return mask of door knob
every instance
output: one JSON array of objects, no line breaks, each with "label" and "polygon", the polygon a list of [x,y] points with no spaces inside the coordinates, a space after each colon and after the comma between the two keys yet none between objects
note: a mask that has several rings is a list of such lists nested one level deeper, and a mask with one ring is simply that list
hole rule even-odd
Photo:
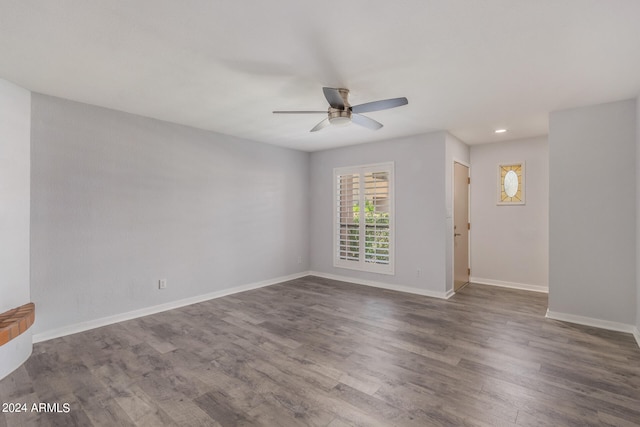
[{"label": "door knob", "polygon": [[461,233],[454,233],[454,237],[461,236]]}]

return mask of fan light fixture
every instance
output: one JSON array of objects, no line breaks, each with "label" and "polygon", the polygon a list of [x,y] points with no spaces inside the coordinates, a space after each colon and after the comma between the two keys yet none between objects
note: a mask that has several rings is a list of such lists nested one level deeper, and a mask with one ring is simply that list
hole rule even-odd
[{"label": "fan light fixture", "polygon": [[291,111],[272,111],[276,114],[315,114],[320,113],[327,114],[327,117],[310,130],[312,133],[318,131],[330,125],[335,126],[345,126],[353,122],[357,125],[373,130],[378,130],[384,126],[375,120],[361,114],[364,113],[384,110],[401,106],[408,104],[408,100],[404,97],[398,98],[388,99],[351,106],[348,100],[349,90],[344,88],[335,88],[323,87],[323,92],[329,104],[328,111],[311,111],[307,110]]},{"label": "fan light fixture", "polygon": [[496,129],[494,132],[497,134],[504,133],[508,130],[506,129]]},{"label": "fan light fixture", "polygon": [[345,126],[351,123],[351,111],[347,110],[348,109],[342,110],[337,109],[333,108],[330,108],[328,114],[328,119],[331,125],[336,126]]},{"label": "fan light fixture", "polygon": [[345,126],[351,123],[351,119],[346,117],[335,117],[329,119],[331,125],[336,126]]}]

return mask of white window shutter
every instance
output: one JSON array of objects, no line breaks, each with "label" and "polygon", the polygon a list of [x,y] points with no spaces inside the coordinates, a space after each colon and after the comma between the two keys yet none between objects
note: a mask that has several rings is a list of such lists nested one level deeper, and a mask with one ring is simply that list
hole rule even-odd
[{"label": "white window shutter", "polygon": [[393,205],[393,163],[380,164],[334,169],[334,266],[388,274],[393,274],[393,226],[394,220]]}]

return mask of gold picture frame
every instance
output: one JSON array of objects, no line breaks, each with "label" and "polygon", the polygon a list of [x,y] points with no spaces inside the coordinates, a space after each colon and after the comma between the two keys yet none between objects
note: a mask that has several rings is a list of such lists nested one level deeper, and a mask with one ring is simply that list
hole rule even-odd
[{"label": "gold picture frame", "polygon": [[498,189],[497,194],[498,198],[497,203],[499,205],[525,205],[525,162],[515,162],[513,163],[498,164]]}]

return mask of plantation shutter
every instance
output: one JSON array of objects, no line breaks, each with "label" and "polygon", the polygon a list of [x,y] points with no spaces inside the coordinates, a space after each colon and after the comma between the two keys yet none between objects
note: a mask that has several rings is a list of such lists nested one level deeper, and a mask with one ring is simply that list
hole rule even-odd
[{"label": "plantation shutter", "polygon": [[356,261],[360,260],[360,238],[359,217],[357,211],[359,205],[360,195],[360,179],[358,174],[339,175],[338,204],[339,256],[341,260]]},{"label": "plantation shutter", "polygon": [[389,216],[390,212],[388,194],[389,172],[371,172],[364,174],[365,189],[364,194],[365,220],[364,224],[365,228],[365,262],[380,264],[389,264],[390,259],[389,252]]},{"label": "plantation shutter", "polygon": [[393,274],[393,203],[392,194],[393,163],[336,169],[334,174],[335,192],[334,266],[389,274]]}]

